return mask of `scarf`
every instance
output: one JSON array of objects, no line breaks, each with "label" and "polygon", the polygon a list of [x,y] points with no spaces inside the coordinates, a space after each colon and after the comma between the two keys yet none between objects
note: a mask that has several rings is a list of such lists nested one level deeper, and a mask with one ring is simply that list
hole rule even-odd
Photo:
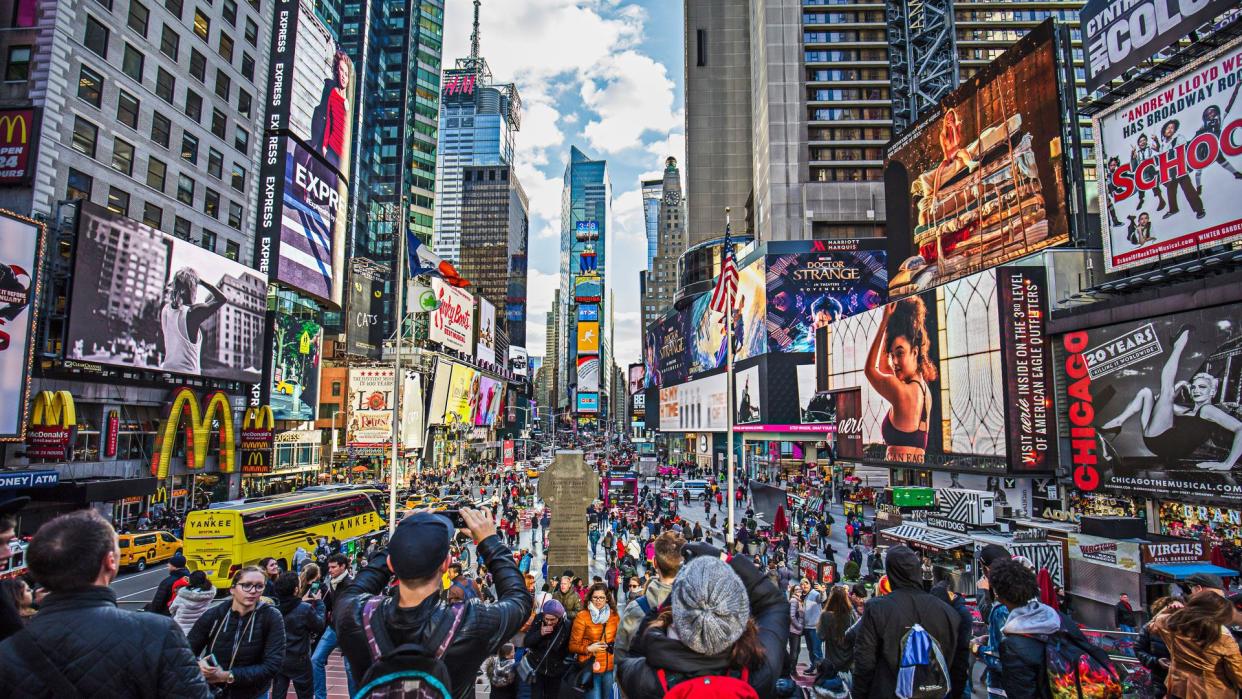
[{"label": "scarf", "polygon": [[598,609],[592,605],[588,606],[592,622],[595,624],[603,625],[609,619],[610,613],[610,608],[605,605],[602,609]]}]

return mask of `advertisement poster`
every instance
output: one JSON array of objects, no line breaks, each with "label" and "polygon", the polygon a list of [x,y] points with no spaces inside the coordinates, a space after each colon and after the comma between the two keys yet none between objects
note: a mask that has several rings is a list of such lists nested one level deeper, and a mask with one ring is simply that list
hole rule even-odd
[{"label": "advertisement poster", "polygon": [[85,201],[80,210],[65,358],[95,363],[250,383],[260,383],[268,280],[253,269]]},{"label": "advertisement poster", "polygon": [[883,240],[842,240],[838,241],[802,241],[786,243],[769,242],[766,260],[766,289],[768,350],[774,352],[813,352],[815,347],[815,330],[836,320],[881,306],[887,300],[888,274]]},{"label": "advertisement poster", "polygon": [[478,300],[479,313],[478,322],[479,329],[476,356],[480,361],[495,365],[496,361],[496,316],[494,304],[481,297]]},{"label": "advertisement poster", "polygon": [[736,411],[735,424],[746,424],[762,422],[761,390],[759,376],[759,369],[757,365],[736,372],[735,381]]},{"label": "advertisement poster", "polygon": [[489,426],[493,425],[498,414],[503,400],[504,390],[504,385],[499,381],[480,375],[478,379],[478,389],[476,399],[472,408],[472,421],[475,426]]},{"label": "advertisement poster", "polygon": [[281,312],[276,314],[272,344],[272,382],[270,400],[273,417],[277,420],[294,420],[301,421],[314,420],[317,415],[321,361],[321,326],[312,318],[302,318]]},{"label": "advertisement poster", "polygon": [[43,226],[27,220],[15,217],[7,212],[0,212],[0,439],[21,439],[26,425],[25,417],[32,346],[33,314],[32,305],[37,292],[36,277],[41,264]]},{"label": "advertisement poster", "polygon": [[739,361],[767,353],[766,300],[766,267],[764,257],[759,257],[753,262],[740,269],[733,321],[734,361]]},{"label": "advertisement poster", "polygon": [[660,389],[660,431],[682,432],[723,431],[727,429],[726,407],[727,403],[727,376],[723,373]]},{"label": "advertisement poster", "polygon": [[579,356],[577,359],[577,390],[585,392],[598,392],[600,389],[600,360],[598,356]]},{"label": "advertisement poster", "polygon": [[590,321],[595,322],[599,321],[599,306],[595,304],[577,304],[577,321]]},{"label": "advertisement poster", "polygon": [[1058,80],[1059,71],[1053,21],[1049,20],[1026,35],[998,58],[945,97],[930,113],[889,145],[885,167],[885,184],[890,298],[916,293],[1070,240],[1069,215],[1063,176],[1065,168]]},{"label": "advertisement poster", "polygon": [[347,181],[292,139],[284,139],[286,147],[277,281],[322,300],[338,305],[341,297],[340,271],[344,263],[344,241],[349,195]]},{"label": "advertisement poster", "polygon": [[1235,507],[1242,502],[1242,488],[1235,479],[1240,465],[1230,454],[1242,442],[1242,308],[1222,306],[1071,333],[1056,338],[1056,364],[1065,374],[1058,382],[1064,404],[1060,412],[1067,416],[1072,473],[1076,487],[1085,492],[1101,491],[1167,499],[1196,500]]},{"label": "advertisement poster", "polygon": [[686,328],[689,338],[689,375],[695,375],[725,367],[727,353],[725,317],[710,310],[711,293],[705,293],[698,296],[683,313],[688,313]]},{"label": "advertisement poster", "polygon": [[350,396],[348,438],[350,445],[371,445],[391,442],[392,428],[393,370],[381,368],[351,368],[349,372],[349,384]]},{"label": "advertisement poster", "polygon": [[647,327],[647,340],[644,346],[645,381],[648,386],[661,386],[683,382],[689,377],[689,356],[687,350],[687,338],[686,315],[676,312],[670,312]]},{"label": "advertisement poster", "polygon": [[452,286],[437,278],[432,278],[432,288],[440,302],[439,308],[431,312],[429,340],[472,356],[473,352],[473,330],[474,298],[469,292]]},{"label": "advertisement poster", "polygon": [[1089,0],[1079,12],[1082,42],[1086,55],[1086,87],[1089,92],[1096,90],[1185,36],[1192,30],[1236,5],[1236,0],[1140,0],[1120,3],[1115,0]]},{"label": "advertisement poster", "polygon": [[599,393],[577,393],[576,398],[576,412],[581,413],[598,413],[599,409]]},{"label": "advertisement poster", "polygon": [[346,179],[350,176],[351,137],[355,115],[355,73],[352,61],[336,42],[310,6],[297,0],[276,0],[269,70],[268,131],[288,131]]},{"label": "advertisement poster", "polygon": [[445,414],[445,424],[462,426],[473,424],[478,401],[480,380],[481,376],[478,371],[466,366],[458,364],[453,364],[449,382]]},{"label": "advertisement poster", "polygon": [[9,109],[0,111],[0,183],[8,184],[26,181],[32,171],[31,165],[34,145],[37,140],[35,109]]},{"label": "advertisement poster", "polygon": [[1090,562],[1128,571],[1137,572],[1141,561],[1140,543],[1134,541],[1118,540],[1082,534],[1070,534],[1068,545],[1070,559]]},{"label": "advertisement poster", "polygon": [[798,389],[799,411],[800,423],[805,425],[816,424],[837,424],[836,394],[828,391],[817,391],[816,384],[816,368],[814,364],[803,364],[796,367]]},{"label": "advertisement poster", "polygon": [[431,398],[426,416],[429,424],[436,425],[445,424],[445,417],[449,393],[453,362],[438,360],[435,366],[435,372],[430,384]]},{"label": "advertisement poster", "polygon": [[577,352],[580,354],[598,354],[600,350],[599,322],[579,322],[577,325]]},{"label": "advertisement poster", "polygon": [[508,350],[509,366],[510,371],[516,376],[523,377],[529,376],[529,359],[526,347],[513,346],[511,345]]},{"label": "advertisement poster", "polygon": [[347,302],[346,343],[348,353],[377,359],[381,356],[386,327],[384,315],[384,292],[388,270],[381,265],[365,258],[353,258],[350,275],[350,291]]},{"label": "advertisement poster", "polygon": [[1043,267],[1005,267],[997,270],[997,291],[999,295],[999,314],[1002,324],[1000,335],[1006,389],[1008,461],[1014,470],[1029,471],[1052,471],[1057,465],[1056,419],[1050,338],[1046,333],[1048,307],[1045,274]]},{"label": "advertisement poster", "polygon": [[645,385],[645,368],[643,364],[636,363],[628,365],[627,384],[628,389],[627,392],[630,395],[637,395],[643,392]]},{"label": "advertisement poster", "polygon": [[574,282],[574,301],[577,303],[597,304],[601,302],[602,296],[602,279],[599,274],[592,273],[587,274],[581,274],[577,276]]},{"label": "advertisement poster", "polygon": [[1099,155],[1099,190],[1107,199],[1101,210],[1107,272],[1198,253],[1202,249],[1242,239],[1242,150],[1242,105],[1238,101],[1242,80],[1242,61],[1237,57],[1242,41],[1238,40],[1097,116],[1094,123]]}]

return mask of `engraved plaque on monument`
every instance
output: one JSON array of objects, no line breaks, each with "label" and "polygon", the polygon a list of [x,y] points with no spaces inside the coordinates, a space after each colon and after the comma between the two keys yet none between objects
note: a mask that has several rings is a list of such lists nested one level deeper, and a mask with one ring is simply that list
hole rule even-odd
[{"label": "engraved plaque on monument", "polygon": [[583,451],[558,451],[554,461],[538,479],[538,495],[551,512],[551,525],[548,534],[548,576],[554,579],[565,570],[572,570],[577,577],[589,579],[586,509],[599,497],[599,476],[585,463]]}]

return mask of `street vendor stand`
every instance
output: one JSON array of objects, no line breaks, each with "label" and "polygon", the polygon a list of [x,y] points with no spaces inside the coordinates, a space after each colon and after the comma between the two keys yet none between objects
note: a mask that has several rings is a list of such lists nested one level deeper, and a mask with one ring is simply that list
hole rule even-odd
[{"label": "street vendor stand", "polygon": [[826,584],[837,581],[841,576],[837,575],[835,563],[810,554],[802,553],[799,557],[799,569],[801,576],[814,584],[822,582]]}]

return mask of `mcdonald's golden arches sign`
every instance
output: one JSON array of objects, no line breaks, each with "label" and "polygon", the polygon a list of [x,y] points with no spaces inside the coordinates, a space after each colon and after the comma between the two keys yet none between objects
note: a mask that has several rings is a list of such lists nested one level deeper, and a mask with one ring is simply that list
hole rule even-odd
[{"label": "mcdonald's golden arches sign", "polygon": [[272,450],[274,438],[274,417],[270,406],[248,407],[244,413],[241,437],[242,462],[242,473],[247,474],[258,474],[271,472],[272,464]]},{"label": "mcdonald's golden arches sign", "polygon": [[219,421],[219,472],[232,473],[235,469],[235,458],[236,450],[233,417],[228,395],[222,391],[216,391],[206,396],[205,409],[200,403],[199,398],[191,388],[183,386],[174,390],[170,397],[165,423],[157,431],[151,473],[158,478],[166,478],[175,446],[178,427],[184,423],[186,447],[187,468],[200,469],[205,468],[207,452],[211,441],[213,419]]},{"label": "mcdonald's golden arches sign", "polygon": [[69,391],[60,391],[42,391],[36,394],[32,408],[30,423],[30,428],[27,433],[27,458],[34,460],[66,461],[70,459],[73,437],[77,424],[75,402]]}]

